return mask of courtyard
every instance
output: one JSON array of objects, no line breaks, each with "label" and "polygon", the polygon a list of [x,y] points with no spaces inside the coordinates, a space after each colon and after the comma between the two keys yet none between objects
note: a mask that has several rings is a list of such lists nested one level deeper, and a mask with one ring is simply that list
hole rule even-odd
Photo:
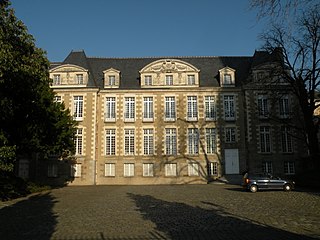
[{"label": "courtyard", "polygon": [[292,192],[270,191],[251,193],[243,191],[240,186],[223,184],[210,184],[208,185],[169,185],[147,186],[85,186],[60,188],[16,200],[5,202],[0,202],[0,238],[5,240],[36,239],[42,240],[53,239],[67,240],[72,239],[203,239],[312,239],[320,239],[320,192],[303,190],[298,189]]}]

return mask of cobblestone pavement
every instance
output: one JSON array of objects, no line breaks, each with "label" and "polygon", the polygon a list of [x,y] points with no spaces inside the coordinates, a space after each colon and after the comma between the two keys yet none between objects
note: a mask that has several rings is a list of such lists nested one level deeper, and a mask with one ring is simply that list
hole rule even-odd
[{"label": "cobblestone pavement", "polygon": [[257,239],[261,240],[286,239],[320,239],[320,192],[302,191],[285,192],[281,191],[271,191],[252,193],[243,191],[238,185],[204,185],[147,186],[100,186],[66,187],[12,201],[0,203],[0,240],[14,240],[37,239],[41,240],[56,239],[66,240],[77,239],[117,240],[122,239],[215,239]]}]

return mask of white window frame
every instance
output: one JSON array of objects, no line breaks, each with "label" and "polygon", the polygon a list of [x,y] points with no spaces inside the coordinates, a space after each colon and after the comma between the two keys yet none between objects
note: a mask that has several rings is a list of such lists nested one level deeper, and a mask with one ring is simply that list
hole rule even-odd
[{"label": "white window frame", "polygon": [[111,86],[115,86],[116,84],[116,76],[114,75],[108,75],[108,85]]},{"label": "white window frame", "polygon": [[145,74],[144,79],[145,86],[152,86],[152,76],[150,75],[146,75]]},{"label": "white window frame", "polygon": [[271,153],[271,130],[270,126],[260,126],[260,152],[263,153]]},{"label": "white window frame", "polygon": [[199,153],[199,130],[196,128],[188,128],[188,154],[193,155],[198,155]]},{"label": "white window frame", "polygon": [[154,118],[154,110],[153,97],[143,97],[143,121],[148,122],[153,122]]},{"label": "white window frame", "polygon": [[115,155],[116,143],[116,129],[105,129],[105,155],[109,156],[113,156]]},{"label": "white window frame", "polygon": [[199,164],[194,162],[189,162],[188,165],[188,176],[199,176]]},{"label": "white window frame", "polygon": [[135,165],[134,163],[124,163],[124,177],[134,177]]},{"label": "white window frame", "polygon": [[115,163],[105,163],[105,172],[104,176],[107,177],[115,177]]},{"label": "white window frame", "polygon": [[215,100],[215,96],[205,96],[205,115],[206,121],[211,121],[216,119],[216,113]]},{"label": "white window frame", "polygon": [[62,97],[57,95],[55,95],[54,98],[53,102],[54,101],[56,103],[62,103]]},{"label": "white window frame", "polygon": [[165,176],[168,177],[176,177],[177,175],[177,164],[175,163],[166,163],[165,166]]},{"label": "white window frame", "polygon": [[232,75],[229,73],[224,73],[223,76],[223,84],[226,85],[233,85],[234,84],[232,79]]},{"label": "white window frame", "polygon": [[290,114],[290,107],[289,98],[288,96],[284,96],[279,99],[279,114],[280,118],[285,119],[285,118],[289,118]]},{"label": "white window frame", "polygon": [[76,84],[81,85],[85,84],[84,83],[84,75],[82,74],[76,74]]},{"label": "white window frame", "polygon": [[188,74],[187,77],[187,85],[195,85],[195,75],[193,74]]},{"label": "white window frame", "polygon": [[209,175],[212,176],[217,176],[218,174],[218,170],[219,170],[218,166],[218,162],[209,162]]},{"label": "white window frame", "polygon": [[82,164],[80,163],[74,163],[76,164],[72,164],[71,167],[71,177],[73,177],[78,178],[82,176]]},{"label": "white window frame", "polygon": [[206,147],[206,153],[209,154],[215,154],[216,152],[216,129],[214,128],[206,128],[205,131]]},{"label": "white window frame", "polygon": [[74,138],[75,148],[75,155],[82,155],[83,153],[83,128],[77,128],[76,131]]},{"label": "white window frame", "polygon": [[262,171],[263,173],[272,174],[273,172],[273,165],[271,161],[266,161],[262,162]]},{"label": "white window frame", "polygon": [[176,101],[175,96],[166,96],[165,99],[165,121],[175,121],[176,119]]},{"label": "white window frame", "polygon": [[125,97],[125,105],[124,118],[125,122],[134,122],[135,120],[135,97]]},{"label": "white window frame", "polygon": [[61,75],[59,74],[53,74],[53,85],[61,85]]},{"label": "white window frame", "polygon": [[224,110],[225,120],[228,121],[232,121],[236,120],[235,111],[235,96],[233,95],[225,95],[223,96],[224,102]]},{"label": "white window frame", "polygon": [[236,128],[234,127],[225,127],[225,143],[235,143],[236,141]]},{"label": "white window frame", "polygon": [[154,164],[152,163],[143,163],[143,177],[154,177]]},{"label": "white window frame", "polygon": [[73,96],[73,103],[74,101],[73,108],[73,112],[74,120],[78,121],[82,121],[83,119],[83,112],[84,100],[83,96]]},{"label": "white window frame", "polygon": [[258,114],[259,118],[268,118],[269,116],[269,101],[267,97],[268,96],[264,96],[262,95],[258,97]]},{"label": "white window frame", "polygon": [[170,86],[174,85],[173,84],[173,75],[165,75],[165,85]]},{"label": "white window frame", "polygon": [[105,100],[105,121],[108,122],[115,122],[116,120],[116,97],[106,97]]},{"label": "white window frame", "polygon": [[168,155],[177,155],[177,129],[175,128],[166,128],[165,131],[165,154]]},{"label": "white window frame", "polygon": [[124,155],[135,155],[135,129],[124,129]]},{"label": "white window frame", "polygon": [[144,146],[143,153],[145,155],[153,155],[154,153],[154,130],[152,129],[143,129],[143,142]]},{"label": "white window frame", "polygon": [[197,96],[187,96],[187,120],[190,121],[197,121],[198,119],[198,109]]}]

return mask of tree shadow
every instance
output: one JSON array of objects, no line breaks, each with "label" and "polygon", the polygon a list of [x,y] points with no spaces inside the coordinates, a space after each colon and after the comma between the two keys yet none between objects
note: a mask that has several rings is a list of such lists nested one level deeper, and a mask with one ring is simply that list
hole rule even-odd
[{"label": "tree shadow", "polygon": [[226,212],[224,209],[217,205],[209,202],[201,202],[207,207],[205,208],[191,206],[183,203],[163,201],[163,200],[157,199],[149,195],[140,195],[128,193],[129,197],[134,200],[137,207],[144,219],[152,221],[156,226],[156,230],[165,234],[170,239],[255,239],[263,240],[294,239],[292,240],[314,239],[306,236],[296,234],[268,226],[262,225],[256,222],[251,221],[247,219],[243,219]]},{"label": "tree shadow", "polygon": [[44,240],[49,240],[54,232],[57,223],[56,216],[52,211],[54,203],[56,202],[53,196],[49,192],[44,194],[38,194],[30,197],[25,200],[20,201],[14,204],[0,209],[0,239],[21,240],[37,240],[35,239]]}]

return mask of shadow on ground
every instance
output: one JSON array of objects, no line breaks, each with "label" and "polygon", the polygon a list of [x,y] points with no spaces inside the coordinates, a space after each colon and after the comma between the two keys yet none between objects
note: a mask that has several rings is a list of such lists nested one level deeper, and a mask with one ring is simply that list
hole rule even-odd
[{"label": "shadow on ground", "polygon": [[183,203],[163,201],[163,200],[157,199],[149,195],[140,195],[128,193],[129,197],[134,200],[137,207],[144,219],[152,221],[156,226],[156,230],[165,234],[170,239],[230,239],[243,239],[276,240],[281,239],[300,240],[315,239],[309,237],[300,235],[252,222],[246,219],[241,219],[226,212],[218,206],[209,202],[202,202],[209,208],[207,209],[190,206]]},{"label": "shadow on ground", "polygon": [[57,221],[55,216],[52,210],[55,200],[50,193],[35,195],[20,201],[12,205],[0,209],[0,239],[7,240],[49,240],[54,232]]}]

